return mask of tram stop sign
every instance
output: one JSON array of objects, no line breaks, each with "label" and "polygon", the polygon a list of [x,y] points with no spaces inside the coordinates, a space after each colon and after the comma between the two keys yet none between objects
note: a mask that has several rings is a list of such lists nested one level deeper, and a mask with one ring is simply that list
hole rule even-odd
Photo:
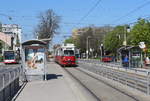
[{"label": "tram stop sign", "polygon": [[140,42],[139,45],[140,48],[142,49],[146,48],[146,46],[144,42]]}]

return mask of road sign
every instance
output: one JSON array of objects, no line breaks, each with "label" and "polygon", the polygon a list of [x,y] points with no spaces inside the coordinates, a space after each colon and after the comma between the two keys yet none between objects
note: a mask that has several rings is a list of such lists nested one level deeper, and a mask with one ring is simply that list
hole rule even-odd
[{"label": "road sign", "polygon": [[143,49],[147,47],[146,46],[144,42],[140,42],[139,45],[139,47]]}]

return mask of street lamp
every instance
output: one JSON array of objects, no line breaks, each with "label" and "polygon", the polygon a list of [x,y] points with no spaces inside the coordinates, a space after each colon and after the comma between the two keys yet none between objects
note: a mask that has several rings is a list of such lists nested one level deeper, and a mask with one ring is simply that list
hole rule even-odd
[{"label": "street lamp", "polygon": [[103,44],[100,45],[101,55],[101,60],[102,62],[103,51],[103,47],[102,49],[103,45]]},{"label": "street lamp", "polygon": [[89,53],[89,38],[92,38],[89,36],[87,36],[87,45],[86,43],[87,47],[86,52],[87,56],[86,56],[88,60],[89,56],[88,57]]},{"label": "street lamp", "polygon": [[130,32],[130,26],[126,25],[124,27],[124,38],[123,45],[125,45],[126,47],[127,43],[127,32]]}]

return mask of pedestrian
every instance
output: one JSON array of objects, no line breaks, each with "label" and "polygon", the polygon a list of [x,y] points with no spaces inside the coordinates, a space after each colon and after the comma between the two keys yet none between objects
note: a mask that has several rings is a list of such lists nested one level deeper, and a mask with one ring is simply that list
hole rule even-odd
[{"label": "pedestrian", "polygon": [[127,55],[124,57],[123,63],[124,61],[124,66],[127,67],[128,67],[129,59]]}]

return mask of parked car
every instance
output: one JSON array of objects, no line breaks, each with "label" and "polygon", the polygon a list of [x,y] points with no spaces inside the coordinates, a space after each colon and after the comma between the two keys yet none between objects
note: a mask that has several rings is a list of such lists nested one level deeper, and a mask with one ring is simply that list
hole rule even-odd
[{"label": "parked car", "polygon": [[102,58],[102,62],[110,62],[114,61],[114,57],[112,56],[103,56]]}]

